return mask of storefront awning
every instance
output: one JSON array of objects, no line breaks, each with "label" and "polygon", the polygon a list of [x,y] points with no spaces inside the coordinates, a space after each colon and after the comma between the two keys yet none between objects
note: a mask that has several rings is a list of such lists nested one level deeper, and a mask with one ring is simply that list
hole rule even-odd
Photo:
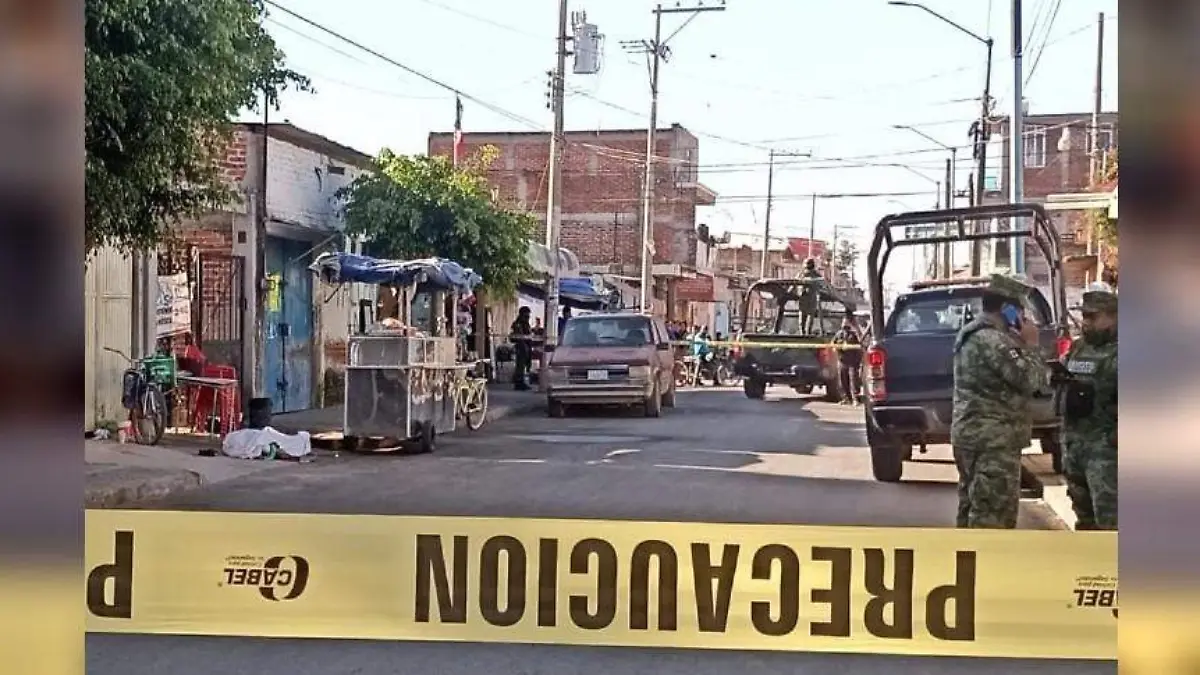
[{"label": "storefront awning", "polygon": [[1112,191],[1053,194],[1046,196],[1044,207],[1049,211],[1100,210],[1108,210],[1111,217],[1115,217],[1116,191]]},{"label": "storefront awning", "polygon": [[[533,272],[540,276],[549,275],[553,269],[554,258],[549,248],[543,244],[531,240],[527,254],[527,259]],[[558,273],[560,277],[576,277],[580,275],[580,264],[576,255],[567,249],[559,247],[558,254]]]}]

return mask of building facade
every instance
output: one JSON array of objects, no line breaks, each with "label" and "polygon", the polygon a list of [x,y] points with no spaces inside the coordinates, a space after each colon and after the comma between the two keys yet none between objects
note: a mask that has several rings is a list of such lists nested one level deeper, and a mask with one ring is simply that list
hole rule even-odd
[{"label": "building facade", "polygon": [[[1024,164],[1023,189],[1025,201],[1046,204],[1049,196],[1092,191],[1091,163],[1094,156],[1098,164],[1097,181],[1102,176],[1107,155],[1119,147],[1118,112],[1100,114],[1097,146],[1093,148],[1091,135],[1092,113],[1030,114],[1025,116],[1022,143]],[[1087,212],[1078,210],[1058,210],[1050,213],[1062,239],[1066,261],[1064,268],[1069,294],[1073,296],[1096,278],[1097,270],[1090,250]],[[1008,202],[1010,167],[1010,138],[1008,117],[994,123],[992,132],[999,137],[989,155],[999,157],[989,162],[999,170],[985,183],[987,201],[994,203]],[[1033,242],[1026,242],[1025,254],[1026,274],[1032,283],[1040,286],[1049,283],[1048,267]],[[992,242],[986,259],[994,269],[1009,266],[1011,257],[1010,242]]]},{"label": "building facade", "polygon": [[[618,276],[636,284],[641,271],[642,191],[647,134],[646,129],[567,131],[562,156],[562,211],[561,246],[577,255],[583,271]],[[714,204],[715,194],[698,182],[699,139],[677,124],[657,130],[655,151],[653,239],[656,312],[672,317],[683,306],[673,297],[676,280],[693,277],[697,248],[696,207]],[[548,183],[550,134],[539,132],[475,132],[462,134],[467,157],[490,145],[498,152],[487,172],[489,181],[505,204],[535,215],[543,225],[539,237],[543,239],[549,191]],[[428,153],[432,156],[452,156],[454,133],[431,133],[428,138]]]},{"label": "building facade", "polygon": [[[243,397],[271,397],[274,412],[301,411],[340,397],[340,374],[344,366],[354,288],[324,288],[307,267],[319,253],[343,249],[345,244],[337,192],[371,167],[371,156],[285,122],[267,125],[265,192],[263,182],[263,124],[236,124],[222,167],[226,178],[240,198],[227,208],[179,226],[179,239],[188,247],[193,277],[194,338],[211,361],[233,365],[243,382]],[[256,219],[265,193],[264,238],[260,238]]]}]

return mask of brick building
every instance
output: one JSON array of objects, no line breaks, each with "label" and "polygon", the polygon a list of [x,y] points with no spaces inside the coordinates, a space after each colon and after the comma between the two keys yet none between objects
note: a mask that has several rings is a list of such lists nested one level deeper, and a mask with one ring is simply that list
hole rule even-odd
[{"label": "brick building", "polygon": [[[729,279],[728,286],[729,303],[734,322],[742,321],[741,308],[750,285],[761,277],[763,253],[762,236],[739,234],[728,234],[716,250],[713,266],[716,273]],[[775,278],[790,278],[800,276],[806,259],[812,257],[817,261],[818,269],[824,270],[824,264],[827,259],[827,242],[805,238],[772,238],[767,253],[767,276]]]},{"label": "brick building", "polygon": [[[1090,163],[1092,155],[1091,113],[1062,113],[1058,114],[1031,114],[1024,117],[1023,149],[1024,157],[1024,197],[1027,202],[1046,203],[1049,196],[1090,191]],[[1052,211],[1052,216],[1062,238],[1064,254],[1070,258],[1064,266],[1068,288],[1072,296],[1095,278],[1095,258],[1088,255],[1087,214],[1077,210]],[[1009,181],[1009,126],[1007,117],[993,123],[992,132],[1000,138],[992,153],[1000,153],[993,166],[1000,166],[996,179],[987,182],[986,200],[1001,203],[1008,201]],[[1118,112],[1100,114],[1098,151],[1101,155],[1118,147]],[[1035,285],[1048,284],[1048,271],[1040,253],[1031,242],[1026,242],[1026,273]],[[992,247],[991,263],[996,266],[1007,266],[1010,254],[1008,242],[996,242]]]},{"label": "brick building", "polygon": [[[585,271],[636,278],[640,276],[641,201],[646,140],[646,129],[567,131],[563,157],[562,223],[561,246],[575,253]],[[714,204],[715,194],[698,182],[699,139],[677,124],[657,131],[653,231],[656,292],[659,310],[669,315],[683,308],[671,296],[677,280],[693,274],[697,248],[696,207]],[[547,207],[550,134],[539,132],[476,132],[463,134],[467,156],[489,145],[499,152],[489,171],[489,180],[505,203],[535,215],[543,224],[542,239]],[[437,132],[428,136],[428,153],[432,156],[451,156],[454,134]]]},{"label": "brick building", "polygon": [[371,156],[285,122],[267,125],[265,241],[258,241],[256,221],[261,190],[263,124],[236,124],[222,167],[227,180],[239,198],[225,208],[180,225],[177,230],[187,258],[193,296],[193,335],[211,361],[233,365],[243,382],[243,396],[271,397],[275,413],[307,409],[339,394],[337,375],[344,365],[352,293],[350,288],[322,288],[307,268],[317,254],[345,246],[336,192],[371,166]]},{"label": "brick building", "polygon": [[[817,261],[819,270],[823,267],[827,252],[827,243],[821,240],[798,238],[777,239],[773,237],[767,253],[767,277],[788,278],[798,276],[802,272],[804,261],[811,256]],[[728,241],[718,246],[714,268],[732,278],[743,277],[755,280],[761,276],[763,252],[761,236],[729,235]]]}]

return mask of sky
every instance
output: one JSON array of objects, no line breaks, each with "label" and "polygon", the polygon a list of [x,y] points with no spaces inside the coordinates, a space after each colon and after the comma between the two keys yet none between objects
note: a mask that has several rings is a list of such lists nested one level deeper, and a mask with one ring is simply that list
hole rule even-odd
[{"label": "sky", "polygon": [[[717,206],[702,208],[697,218],[713,231],[761,235],[766,208],[769,151],[794,154],[776,161],[771,235],[807,237],[814,223],[817,239],[850,238],[866,251],[874,223],[888,213],[932,207],[949,152],[937,144],[959,146],[955,183],[963,190],[972,167],[968,130],[979,111],[986,61],[985,45],[917,8],[891,6],[885,0],[726,0],[724,11],[664,15],[664,38],[688,21],[668,43],[672,55],[660,70],[659,127],[678,122],[700,138],[700,181],[719,194]],[[316,93],[287,92],[274,116],[372,154],[385,147],[401,153],[424,153],[428,132],[451,130],[454,119],[454,89],[482,102],[464,100],[464,131],[549,130],[553,118],[546,104],[548,73],[554,66],[558,3],[549,0],[274,0],[266,25],[292,67],[312,78]],[[1024,0],[1024,93],[1031,113],[1088,112],[1093,107],[1098,13],[1106,13],[1103,108],[1117,111],[1118,0]],[[570,11],[583,11],[604,37],[602,69],[594,75],[567,75],[566,129],[645,128],[649,115],[649,79],[645,56],[625,52],[621,42],[653,38],[655,3],[648,0],[570,0]],[[992,92],[998,114],[1012,111],[1011,0],[928,0],[923,4],[978,35],[994,37]],[[440,87],[284,12],[283,7],[445,85]],[[915,260],[898,252],[889,265],[888,283],[902,283],[910,277]],[[886,196],[821,198],[813,205],[810,194]],[[898,125],[913,126],[937,141],[932,141]]]}]

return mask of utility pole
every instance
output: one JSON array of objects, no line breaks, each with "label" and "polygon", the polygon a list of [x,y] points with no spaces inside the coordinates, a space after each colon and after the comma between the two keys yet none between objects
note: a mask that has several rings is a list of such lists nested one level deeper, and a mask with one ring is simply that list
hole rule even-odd
[{"label": "utility pole", "polygon": [[[951,159],[946,159],[944,188],[945,188],[944,200],[946,209],[950,209],[954,207],[953,198],[953,164]],[[951,278],[953,274],[952,261],[953,245],[950,241],[944,244],[943,253],[943,268],[946,278]],[[954,224],[949,224],[947,228],[953,228]]]},{"label": "utility pole", "polygon": [[653,239],[654,185],[655,172],[654,161],[656,140],[659,72],[663,49],[661,41],[662,8],[660,4],[655,11],[655,32],[652,46],[650,81],[651,100],[643,181],[642,209],[641,258],[641,277],[639,306],[642,312],[648,315],[652,313],[653,284],[652,268],[654,243]]},{"label": "utility pole", "polygon": [[[642,192],[641,278],[640,305],[642,313],[650,314],[652,310],[653,225],[655,186],[655,154],[660,63],[664,60],[668,60],[670,52],[666,44],[685,27],[698,13],[708,11],[722,11],[726,8],[723,4],[714,6],[675,7],[665,8],[660,4],[652,11],[655,16],[655,29],[653,42],[640,41],[625,42],[621,45],[627,49],[633,48],[649,55],[651,101]],[[685,13],[693,15],[664,40],[661,35],[663,15],[669,13]]]},{"label": "utility pole", "polygon": [[768,260],[770,247],[771,219],[773,195],[773,182],[775,151],[771,149],[769,155],[768,182],[765,220],[764,229],[764,237],[760,268],[760,278],[767,278]]},{"label": "utility pole", "polygon": [[812,196],[810,219],[810,258],[813,243],[815,242],[816,221],[815,220],[818,195],[814,193]]},{"label": "utility pole", "polygon": [[835,222],[833,229],[831,247],[832,252],[829,277],[831,285],[836,288],[838,287],[838,272],[837,268],[838,254],[838,245],[839,225]]},{"label": "utility pole", "polygon": [[1100,126],[1100,117],[1102,110],[1104,33],[1105,14],[1101,11],[1098,16],[1097,39],[1097,50],[1094,93],[1094,104],[1090,129],[1091,147],[1089,171],[1090,185],[1094,186],[1099,182],[1101,175],[1101,163],[1103,159],[1103,152],[1099,146]]},{"label": "utility pole", "polygon": [[[992,71],[994,40],[989,36],[985,41],[987,53],[984,88],[982,97],[980,118],[976,133],[977,182],[974,189],[973,200],[974,205],[983,205],[985,196],[985,183],[987,155],[987,146],[990,139],[990,130],[989,123],[991,104],[990,90]],[[979,276],[981,272],[983,241],[977,239],[971,243],[971,276]],[[972,229],[974,233],[978,233],[981,223],[975,220]]]},{"label": "utility pole", "polygon": [[[551,262],[544,306],[544,327],[546,344],[557,345],[558,335],[559,293],[560,274],[559,265],[560,260],[562,179],[562,153],[564,129],[564,92],[566,59],[568,52],[568,0],[560,0],[557,44],[556,65],[552,77],[553,132],[550,141],[550,162],[548,182],[549,198],[547,209],[546,245],[550,254]],[[546,372],[548,352],[543,348],[541,358],[541,372]],[[544,388],[546,378],[539,378],[539,388]]]},{"label": "utility pole", "polygon": [[760,274],[761,279],[767,277],[771,217],[773,201],[773,179],[775,164],[775,158],[779,156],[800,157],[812,157],[810,152],[795,152],[777,151],[771,148],[769,158],[767,197],[766,212],[764,230],[764,238]]},{"label": "utility pole", "polygon": [[[1022,0],[1012,0],[1012,36],[1013,82],[1013,111],[1010,122],[1010,203],[1017,204],[1023,201],[1023,182],[1024,164],[1023,141],[1024,128],[1023,73],[1023,45]],[[1012,237],[1012,257],[1011,274],[1022,275],[1025,271],[1025,258],[1024,253],[1025,237]],[[1019,217],[1014,225],[1016,229],[1024,229]]]},{"label": "utility pole", "polygon": [[[1101,11],[1098,15],[1097,38],[1097,50],[1094,95],[1094,104],[1091,123],[1091,148],[1089,168],[1089,183],[1093,190],[1098,184],[1102,175],[1106,158],[1099,144],[1100,132],[1100,117],[1102,109],[1104,33],[1105,19],[1105,14]],[[1093,255],[1099,253],[1096,230],[1093,223],[1091,230],[1088,234],[1087,253]],[[1096,280],[1101,280],[1104,266],[1102,258],[1098,256],[1096,270]]]}]

